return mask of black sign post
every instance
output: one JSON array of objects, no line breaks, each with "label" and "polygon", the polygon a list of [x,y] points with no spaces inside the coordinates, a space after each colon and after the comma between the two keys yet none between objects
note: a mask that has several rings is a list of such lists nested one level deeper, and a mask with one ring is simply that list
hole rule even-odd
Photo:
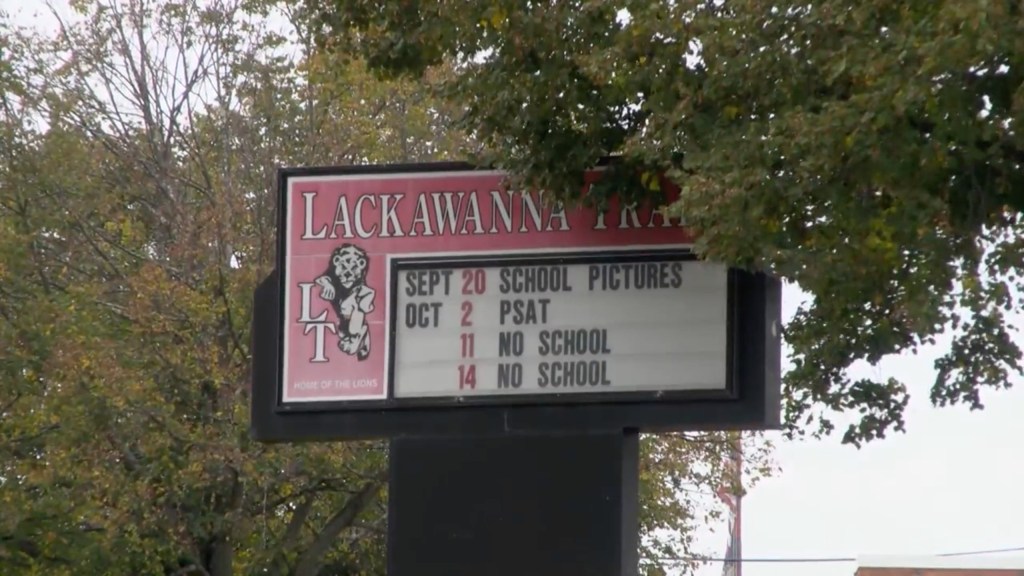
[{"label": "black sign post", "polygon": [[636,431],[582,435],[508,436],[459,437],[438,439],[406,438],[392,440],[388,519],[388,576],[466,576],[484,574],[496,576],[555,575],[623,576],[636,574],[638,562],[638,440]]},{"label": "black sign post", "polygon": [[[480,208],[461,225],[469,239],[459,240],[457,222],[446,223],[452,238],[409,238],[410,231],[426,235],[430,206],[438,207],[493,184],[463,164],[282,171],[278,267],[255,291],[253,323],[252,436],[260,442],[339,441],[376,438],[389,439],[388,576],[535,575],[624,576],[638,573],[638,434],[707,429],[766,429],[780,425],[780,283],[762,274],[704,266],[685,249],[685,232],[664,223],[629,232],[627,224],[645,222],[624,209],[619,220],[553,212],[544,217],[533,205],[495,204],[490,226]],[[636,240],[635,246],[601,246],[603,231],[615,229],[608,241]],[[352,230],[367,231],[362,245],[344,235]],[[551,251],[551,243],[562,241],[565,249]]]}]

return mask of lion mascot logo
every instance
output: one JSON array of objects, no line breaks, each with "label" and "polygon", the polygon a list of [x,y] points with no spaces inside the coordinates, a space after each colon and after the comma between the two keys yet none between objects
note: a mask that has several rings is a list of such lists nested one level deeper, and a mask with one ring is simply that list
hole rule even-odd
[{"label": "lion mascot logo", "polygon": [[329,302],[338,320],[337,329],[339,349],[347,355],[354,355],[360,361],[365,360],[370,354],[370,334],[366,318],[374,309],[375,291],[366,284],[369,262],[369,257],[365,250],[353,244],[346,243],[333,250],[326,271],[315,280],[320,289],[320,297]]}]

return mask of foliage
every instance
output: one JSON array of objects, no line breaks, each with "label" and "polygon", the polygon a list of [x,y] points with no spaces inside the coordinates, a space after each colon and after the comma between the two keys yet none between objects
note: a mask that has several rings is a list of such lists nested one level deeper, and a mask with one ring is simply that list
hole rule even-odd
[{"label": "foliage", "polygon": [[445,61],[459,62],[458,74],[438,88],[449,101],[465,107],[459,124],[486,144],[479,161],[498,165],[570,202],[582,171],[607,154],[619,156],[608,187],[601,191],[659,203],[637,175],[662,170],[683,190],[680,199],[665,208],[683,216],[700,238],[698,249],[705,257],[786,277],[814,296],[785,328],[794,368],[786,375],[786,420],[789,433],[832,432],[830,410],[860,415],[842,438],[857,445],[902,428],[908,388],[893,378],[850,380],[849,368],[931,344],[943,330],[954,334],[949,352],[939,360],[930,399],[937,405],[964,403],[980,409],[983,387],[1006,387],[1021,370],[1021,355],[1006,314],[1020,308],[1024,144],[1016,127],[1024,110],[1024,49],[1016,40],[1022,7],[1013,3],[787,1],[783,0],[702,0],[518,2],[503,0],[377,2],[372,0],[305,0],[319,16],[314,30],[325,46],[356,51],[385,76],[414,76]]},{"label": "foliage", "polygon": [[[0,376],[0,563],[7,574],[72,574],[107,573],[223,576],[227,574],[350,575],[383,573],[386,449],[380,444],[268,446],[254,444],[248,436],[249,327],[252,290],[273,266],[275,170],[280,165],[404,162],[460,158],[479,147],[475,139],[452,128],[455,107],[437,99],[417,80],[376,78],[363,62],[318,49],[307,35],[309,14],[288,5],[249,0],[131,2],[76,0],[76,22],[62,22],[56,35],[0,24]],[[712,489],[724,478],[725,437],[712,434],[644,439],[643,522],[648,557],[690,552],[694,529],[719,511],[695,494]],[[748,478],[767,474],[767,443],[752,439]],[[437,66],[427,81],[440,83],[451,75],[451,67]]]},{"label": "foliage", "polygon": [[[272,447],[255,445],[248,439],[248,328],[252,288],[273,264],[273,183],[277,164],[339,159],[319,132],[337,138],[314,89],[281,52],[281,36],[231,2],[159,3],[78,2],[79,23],[64,25],[56,38],[26,32],[7,38],[11,51],[0,170],[0,244],[2,283],[3,386],[0,391],[2,465],[0,547],[5,566],[46,573],[232,574],[261,572],[295,574],[379,572],[386,454],[379,445]],[[332,107],[350,106],[348,114],[373,119],[396,106],[358,95]],[[373,148],[363,140],[358,158],[394,160],[390,147]]]}]

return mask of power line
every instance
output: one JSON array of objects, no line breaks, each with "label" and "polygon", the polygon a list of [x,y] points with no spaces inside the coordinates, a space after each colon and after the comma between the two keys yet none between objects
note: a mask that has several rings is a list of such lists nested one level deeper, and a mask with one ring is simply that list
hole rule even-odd
[{"label": "power line", "polygon": [[656,560],[662,562],[694,562],[751,563],[821,563],[844,562],[855,562],[857,558],[748,558],[736,559],[714,558],[693,556],[689,557],[645,557],[646,560]]},{"label": "power line", "polygon": [[964,552],[938,554],[938,556],[950,557],[951,556],[957,556],[974,555],[1013,552],[1024,551],[1024,547],[1017,547],[1015,548],[1008,548],[987,550]]},{"label": "power line", "polygon": [[[746,563],[826,563],[855,562],[859,559],[852,557],[795,558],[753,558],[731,559],[691,556],[687,557],[645,557],[644,560],[654,560],[664,562],[720,562],[735,563],[739,562]],[[1024,546],[1019,547],[937,554],[934,556],[947,557],[1017,552],[1024,551]]]}]

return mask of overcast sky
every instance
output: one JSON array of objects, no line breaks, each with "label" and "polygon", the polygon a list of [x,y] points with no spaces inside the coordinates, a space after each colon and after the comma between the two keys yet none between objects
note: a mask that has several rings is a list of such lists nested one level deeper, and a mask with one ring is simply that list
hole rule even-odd
[{"label": "overcast sky", "polygon": [[[932,364],[939,353],[934,348],[922,354],[894,357],[870,373],[896,377],[907,382],[915,396],[908,408],[907,431],[858,449],[839,444],[839,436],[821,441],[779,442],[775,458],[782,469],[778,476],[760,482],[743,501],[743,557],[750,559],[781,558],[839,558],[881,554],[914,555],[1024,547],[1024,383],[1006,391],[984,393],[985,410],[972,412],[965,407],[933,408],[926,397],[936,374]],[[851,576],[856,563],[765,563],[745,562],[743,576]],[[797,290],[784,291],[784,313],[791,316],[801,295]],[[702,539],[724,551],[725,535],[720,531]],[[720,565],[701,570],[700,576],[722,574]],[[1024,551],[999,556],[1024,556]],[[1024,327],[1018,315],[1014,324]]]},{"label": "overcast sky", "polygon": [[[1008,391],[984,393],[986,411],[970,413],[966,407],[937,409],[930,406],[926,394],[934,378],[933,362],[938,353],[932,352],[893,358],[871,372],[875,377],[894,376],[909,383],[915,396],[907,416],[907,432],[871,444],[860,450],[839,444],[839,438],[789,443],[779,440],[776,460],[783,470],[776,477],[762,481],[743,501],[743,556],[748,559],[846,558],[880,554],[913,555],[1024,547],[1024,384]],[[856,563],[795,563],[747,561],[743,566],[744,576],[851,576]],[[42,6],[34,0],[0,0],[0,10],[14,14],[20,23],[41,23],[31,16]],[[723,525],[702,535],[701,541],[708,553],[721,556],[726,543]],[[802,294],[790,288],[784,292],[784,312],[788,317],[794,311]],[[721,564],[704,568],[698,576],[721,575]]]}]

